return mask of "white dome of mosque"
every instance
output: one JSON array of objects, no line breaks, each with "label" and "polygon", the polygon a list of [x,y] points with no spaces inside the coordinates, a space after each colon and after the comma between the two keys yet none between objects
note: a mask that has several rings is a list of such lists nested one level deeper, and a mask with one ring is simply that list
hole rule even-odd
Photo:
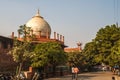
[{"label": "white dome of mosque", "polygon": [[37,13],[34,17],[31,17],[33,18],[29,20],[26,24],[27,27],[31,27],[32,31],[33,29],[33,34],[38,35],[40,34],[41,31],[41,36],[46,36],[47,31],[49,34],[48,36],[50,37],[51,31],[51,29],[49,25],[43,18],[43,17],[40,16],[39,11],[39,9]]}]

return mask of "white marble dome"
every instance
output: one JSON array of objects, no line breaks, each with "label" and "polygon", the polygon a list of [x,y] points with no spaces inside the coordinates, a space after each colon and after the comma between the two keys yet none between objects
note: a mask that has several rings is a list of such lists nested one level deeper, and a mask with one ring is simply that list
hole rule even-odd
[{"label": "white marble dome", "polygon": [[50,38],[51,30],[51,29],[49,25],[43,18],[43,17],[40,16],[39,11],[39,9],[37,13],[34,17],[31,17],[33,18],[29,20],[26,24],[27,27],[31,27],[32,31],[33,29],[33,34],[36,35],[40,35],[40,31],[41,32],[41,36],[44,36],[45,37],[47,32],[48,33],[50,34],[48,35]]}]

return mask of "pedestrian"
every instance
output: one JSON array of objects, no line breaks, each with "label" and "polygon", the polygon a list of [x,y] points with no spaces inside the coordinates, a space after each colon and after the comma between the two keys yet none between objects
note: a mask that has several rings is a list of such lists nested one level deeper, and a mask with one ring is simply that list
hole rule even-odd
[{"label": "pedestrian", "polygon": [[76,67],[74,67],[75,79],[77,80],[78,76],[79,69]]},{"label": "pedestrian", "polygon": [[72,66],[72,80],[76,78],[75,77],[74,66]]}]

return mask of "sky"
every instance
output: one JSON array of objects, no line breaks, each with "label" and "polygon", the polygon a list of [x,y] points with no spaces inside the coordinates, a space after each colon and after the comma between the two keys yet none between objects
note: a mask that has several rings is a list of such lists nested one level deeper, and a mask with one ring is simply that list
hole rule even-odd
[{"label": "sky", "polygon": [[84,47],[85,44],[91,41],[95,38],[96,34],[99,30],[100,29],[108,25],[111,25],[116,23],[117,21],[119,25],[120,23],[120,1],[118,0],[0,0],[0,35],[9,37],[13,31],[17,36],[17,30],[18,30],[20,25],[23,25],[27,23],[36,13],[39,8],[40,12],[40,15],[48,22],[51,27],[52,31],[51,38],[52,38],[53,33],[56,32],[64,36],[65,38],[65,45],[67,45],[69,47],[77,47],[76,43],[80,42],[82,43],[82,47]]}]

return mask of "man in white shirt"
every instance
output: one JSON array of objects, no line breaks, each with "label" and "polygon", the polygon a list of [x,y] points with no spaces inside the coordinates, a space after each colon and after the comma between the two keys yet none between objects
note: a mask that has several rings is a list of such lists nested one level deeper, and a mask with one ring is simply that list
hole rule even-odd
[{"label": "man in white shirt", "polygon": [[72,80],[76,78],[75,77],[74,66],[72,68]]}]

